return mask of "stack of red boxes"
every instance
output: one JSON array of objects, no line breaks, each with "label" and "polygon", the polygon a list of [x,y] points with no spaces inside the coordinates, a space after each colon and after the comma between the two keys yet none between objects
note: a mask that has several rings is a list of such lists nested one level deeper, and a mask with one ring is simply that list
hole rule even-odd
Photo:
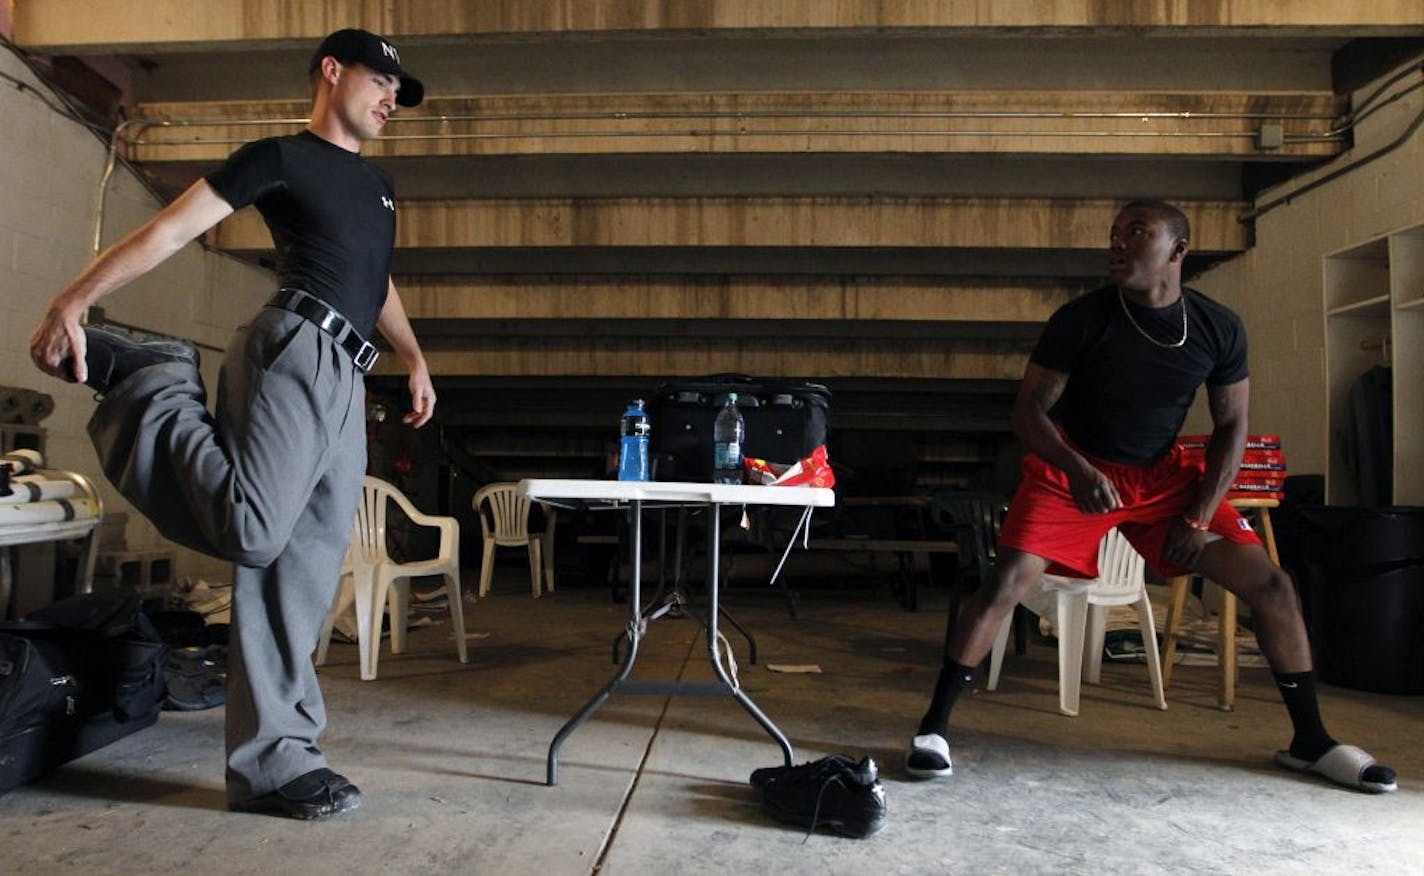
[{"label": "stack of red boxes", "polygon": [[[1231,488],[1226,495],[1226,500],[1255,499],[1269,499],[1280,500],[1284,498],[1284,481],[1287,475],[1287,467],[1278,435],[1248,435],[1241,466]],[[1209,435],[1182,435],[1177,439],[1187,458],[1205,469],[1205,449],[1209,439]]]}]

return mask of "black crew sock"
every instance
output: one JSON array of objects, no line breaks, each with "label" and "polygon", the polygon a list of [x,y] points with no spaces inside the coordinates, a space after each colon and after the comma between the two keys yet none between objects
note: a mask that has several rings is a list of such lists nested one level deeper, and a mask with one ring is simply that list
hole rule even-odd
[{"label": "black crew sock", "polygon": [[1325,730],[1320,714],[1313,672],[1307,671],[1294,673],[1273,673],[1278,688],[1292,721],[1294,734],[1290,747],[1290,756],[1313,763],[1338,743]]},{"label": "black crew sock", "polygon": [[975,668],[961,665],[946,657],[939,675],[931,703],[920,724],[917,735],[936,734],[948,739],[947,727],[949,715],[960,694],[971,684]]},{"label": "black crew sock", "polygon": [[[1292,757],[1313,764],[1338,744],[1326,731],[1319,713],[1318,701],[1312,672],[1295,673],[1273,673],[1278,687],[1292,720],[1295,734],[1288,751]],[[1395,771],[1390,767],[1376,763],[1366,768],[1359,776],[1362,782],[1393,786],[1397,780]]]}]

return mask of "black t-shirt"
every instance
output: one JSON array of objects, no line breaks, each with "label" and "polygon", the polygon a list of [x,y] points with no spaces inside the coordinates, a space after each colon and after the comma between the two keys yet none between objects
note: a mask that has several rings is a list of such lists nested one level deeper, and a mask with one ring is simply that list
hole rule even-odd
[{"label": "black t-shirt", "polygon": [[237,150],[220,169],[205,177],[214,190],[236,210],[254,203],[271,232],[276,249],[281,286],[300,289],[319,298],[346,317],[363,336],[369,339],[387,294],[396,223],[394,187],[388,175],[351,152],[306,131],[294,135],[255,141]]},{"label": "black t-shirt", "polygon": [[[1066,387],[1050,415],[1081,450],[1100,459],[1135,464],[1155,460],[1171,449],[1200,384],[1225,387],[1248,377],[1246,332],[1237,314],[1193,289],[1183,288],[1182,302],[1156,309],[1139,307],[1120,295],[1116,286],[1108,286],[1068,303],[1052,315],[1030,359],[1043,368],[1070,375]],[[1165,345],[1182,338],[1182,306],[1186,306],[1187,338],[1181,347],[1167,349],[1145,338],[1143,332]],[[1140,330],[1134,327],[1124,310],[1124,302]]]}]

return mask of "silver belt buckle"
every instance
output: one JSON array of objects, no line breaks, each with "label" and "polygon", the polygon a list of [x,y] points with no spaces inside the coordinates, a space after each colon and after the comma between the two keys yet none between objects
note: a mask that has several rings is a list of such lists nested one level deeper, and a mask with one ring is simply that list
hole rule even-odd
[{"label": "silver belt buckle", "polygon": [[354,363],[358,369],[364,372],[369,372],[373,366],[379,355],[378,349],[369,341],[363,341],[362,345],[353,358]]}]

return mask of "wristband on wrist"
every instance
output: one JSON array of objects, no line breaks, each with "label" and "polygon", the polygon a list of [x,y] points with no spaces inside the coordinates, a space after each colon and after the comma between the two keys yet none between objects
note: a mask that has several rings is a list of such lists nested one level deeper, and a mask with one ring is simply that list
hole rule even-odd
[{"label": "wristband on wrist", "polygon": [[1210,520],[1193,518],[1184,514],[1182,520],[1192,529],[1196,531],[1203,532],[1209,531],[1210,527]]}]

